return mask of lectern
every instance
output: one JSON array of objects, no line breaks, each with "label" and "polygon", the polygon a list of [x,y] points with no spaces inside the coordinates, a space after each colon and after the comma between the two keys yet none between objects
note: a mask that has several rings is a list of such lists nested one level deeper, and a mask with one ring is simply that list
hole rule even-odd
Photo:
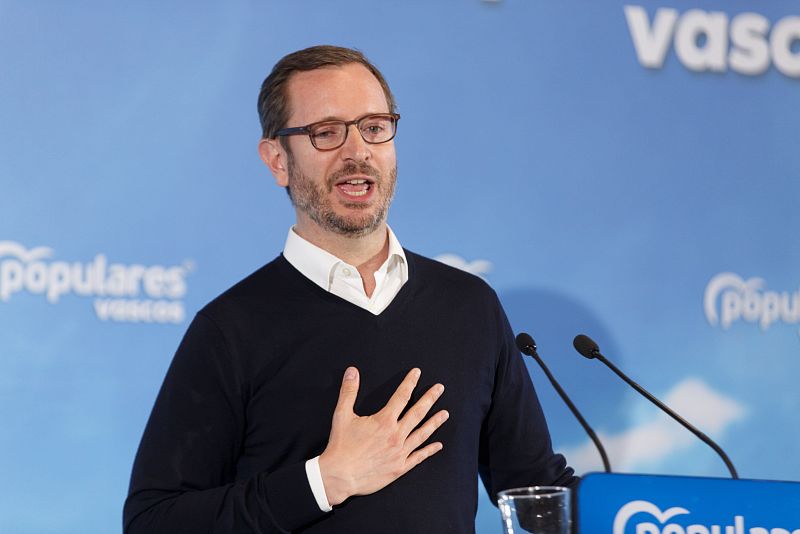
[{"label": "lectern", "polygon": [[582,480],[577,491],[576,534],[800,534],[800,483],[774,481],[647,475],[608,474],[591,473]]}]

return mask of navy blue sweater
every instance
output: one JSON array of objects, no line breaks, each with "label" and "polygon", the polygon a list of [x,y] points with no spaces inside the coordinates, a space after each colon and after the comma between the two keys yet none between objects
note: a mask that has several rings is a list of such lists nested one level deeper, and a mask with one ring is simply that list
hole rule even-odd
[{"label": "navy blue sweater", "polygon": [[[150,416],[135,461],[124,516],[125,534],[326,532],[473,533],[479,472],[491,496],[501,489],[528,485],[573,484],[575,479],[561,456],[553,454],[545,420],[504,313],[493,290],[479,278],[406,251],[410,277],[391,304],[377,316],[327,292],[303,276],[280,256],[224,293],[197,314],[176,353]],[[320,512],[308,483],[303,463],[324,451],[344,369],[352,364],[360,370],[361,380],[355,411],[360,415],[372,414],[384,406],[409,369],[419,367],[423,372],[411,403],[438,381],[447,388],[430,413],[447,408],[451,417],[430,439],[443,442],[443,450],[382,490],[371,495],[350,498],[329,513]]]}]

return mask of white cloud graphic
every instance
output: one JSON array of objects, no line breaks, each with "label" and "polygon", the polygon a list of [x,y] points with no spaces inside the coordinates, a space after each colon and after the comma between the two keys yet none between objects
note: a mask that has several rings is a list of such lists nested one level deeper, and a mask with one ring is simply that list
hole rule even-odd
[{"label": "white cloud graphic", "polygon": [[[608,453],[613,471],[632,472],[665,460],[671,455],[701,444],[697,438],[665,414],[658,412],[651,419],[644,423],[617,434],[597,433]],[[699,378],[689,377],[675,385],[664,398],[664,402],[688,421],[713,438],[718,439],[731,424],[745,417],[747,410],[739,402],[714,390]],[[563,452],[571,465],[580,473],[598,470],[599,456],[593,444],[588,439],[582,445],[564,448]]]},{"label": "white cloud graphic", "polygon": [[457,268],[475,275],[482,277],[490,272],[492,268],[492,264],[489,260],[480,259],[469,262],[460,256],[454,254],[447,253],[436,256],[434,259],[449,266]]}]

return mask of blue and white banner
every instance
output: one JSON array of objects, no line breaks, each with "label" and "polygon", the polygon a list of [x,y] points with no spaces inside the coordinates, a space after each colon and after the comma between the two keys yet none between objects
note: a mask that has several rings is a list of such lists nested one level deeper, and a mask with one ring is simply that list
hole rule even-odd
[{"label": "blue and white banner", "polygon": [[611,475],[594,473],[583,479],[579,490],[578,525],[577,533],[584,534],[789,534],[800,530],[800,483],[751,480],[633,475]]},{"label": "blue and white banner", "polygon": [[[323,42],[359,48],[383,70],[399,102],[398,189],[388,220],[405,247],[481,275],[497,290],[515,330],[531,332],[548,364],[607,444],[613,467],[622,471],[725,477],[725,467],[714,454],[628,389],[599,363],[579,358],[570,345],[575,334],[586,333],[597,341],[606,356],[724,446],[744,478],[799,480],[800,334],[800,149],[800,4],[786,0],[597,1],[464,0],[460,2],[264,1],[128,3],[0,1],[0,323],[0,531],[16,534],[98,534],[118,531],[134,452],[169,361],[194,313],[210,299],[278,254],[294,215],[284,192],[258,158],[256,99],[260,83],[277,60],[290,51]],[[581,473],[600,469],[599,456],[537,369],[529,363],[555,443]],[[479,534],[499,531],[499,514],[482,492],[476,526]]]}]

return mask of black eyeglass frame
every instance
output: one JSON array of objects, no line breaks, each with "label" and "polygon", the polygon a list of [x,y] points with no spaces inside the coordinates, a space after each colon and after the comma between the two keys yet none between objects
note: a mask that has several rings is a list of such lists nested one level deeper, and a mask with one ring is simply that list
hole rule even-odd
[{"label": "black eyeglass frame", "polygon": [[[377,142],[373,142],[365,139],[360,127],[356,128],[364,141],[369,144],[382,144],[391,141],[396,136],[397,130],[397,124],[400,118],[400,114],[394,113],[371,113],[350,121],[332,120],[327,120],[315,122],[304,126],[284,128],[276,132],[274,137],[298,135],[306,134],[314,148],[321,151],[326,151],[335,150],[343,146],[347,139],[349,132],[349,128],[352,124],[357,126],[360,122],[373,117],[391,117],[393,130],[391,137],[383,141]],[[345,128],[345,133],[341,143],[337,146],[328,148],[321,148],[316,145],[312,133],[312,129],[320,124],[344,124]]]}]

